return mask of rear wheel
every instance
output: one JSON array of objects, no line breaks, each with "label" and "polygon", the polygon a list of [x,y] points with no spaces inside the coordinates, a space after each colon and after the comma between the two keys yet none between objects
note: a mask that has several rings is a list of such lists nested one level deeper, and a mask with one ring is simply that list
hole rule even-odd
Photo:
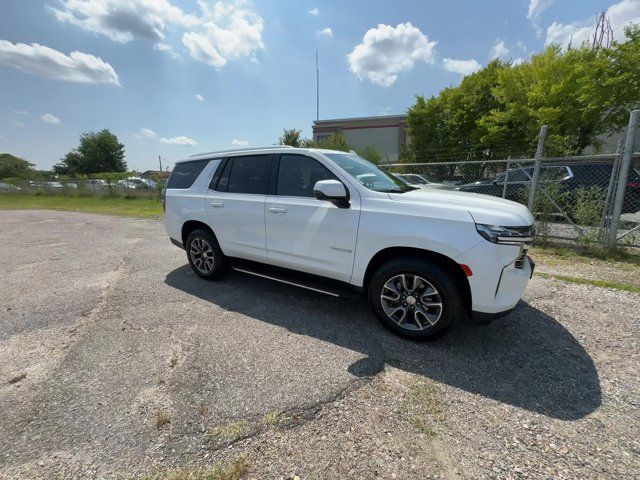
[{"label": "rear wheel", "polygon": [[373,276],[369,285],[369,301],[378,319],[388,328],[399,335],[416,340],[425,340],[434,338],[442,334],[457,320],[464,317],[465,312],[460,291],[451,274],[443,267],[420,258],[404,258],[390,261],[383,265]]},{"label": "rear wheel", "polygon": [[202,229],[197,229],[190,233],[186,242],[185,247],[190,266],[195,273],[202,278],[208,280],[213,280],[218,278],[228,270],[228,263],[215,238],[209,231]]}]

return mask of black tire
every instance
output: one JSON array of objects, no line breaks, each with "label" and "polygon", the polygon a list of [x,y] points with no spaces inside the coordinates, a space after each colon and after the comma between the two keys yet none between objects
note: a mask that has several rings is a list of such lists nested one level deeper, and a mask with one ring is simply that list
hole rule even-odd
[{"label": "black tire", "polygon": [[[197,275],[206,280],[214,280],[219,278],[228,271],[228,262],[221,249],[215,237],[210,231],[202,229],[197,229],[190,233],[185,244],[185,248],[190,266]],[[200,255],[196,252],[200,250]]]},{"label": "black tire", "polygon": [[[390,260],[379,268],[373,275],[369,283],[368,294],[369,302],[376,316],[384,326],[400,336],[415,340],[431,340],[441,335],[455,323],[465,317],[466,313],[459,288],[450,272],[440,264],[430,262],[426,259],[413,257]],[[402,287],[402,281],[397,279],[403,275],[407,277],[406,283],[412,283],[411,276],[417,276],[415,290],[410,292]],[[381,296],[384,292],[387,297],[405,294],[407,302],[401,297],[397,300],[384,300]],[[395,320],[386,313],[395,309]],[[394,286],[393,290],[384,285]],[[416,292],[415,297],[410,294]],[[433,288],[436,293],[431,293]],[[441,306],[437,307],[438,302]]]}]

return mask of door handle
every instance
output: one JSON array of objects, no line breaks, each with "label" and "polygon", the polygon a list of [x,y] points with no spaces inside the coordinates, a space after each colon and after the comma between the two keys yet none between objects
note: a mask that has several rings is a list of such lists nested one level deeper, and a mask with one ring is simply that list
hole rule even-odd
[{"label": "door handle", "polygon": [[223,202],[211,202],[211,204],[210,205],[215,208],[221,208],[225,205],[224,204]]},{"label": "door handle", "polygon": [[269,207],[268,210],[269,212],[274,213],[283,214],[287,212],[287,210],[283,208],[271,207]]}]

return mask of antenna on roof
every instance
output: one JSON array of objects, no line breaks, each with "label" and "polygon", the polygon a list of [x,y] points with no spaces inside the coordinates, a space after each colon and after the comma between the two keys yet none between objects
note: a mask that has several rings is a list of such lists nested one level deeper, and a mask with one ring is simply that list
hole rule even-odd
[{"label": "antenna on roof", "polygon": [[319,118],[319,65],[318,50],[316,50],[316,103],[316,119],[318,122]]}]

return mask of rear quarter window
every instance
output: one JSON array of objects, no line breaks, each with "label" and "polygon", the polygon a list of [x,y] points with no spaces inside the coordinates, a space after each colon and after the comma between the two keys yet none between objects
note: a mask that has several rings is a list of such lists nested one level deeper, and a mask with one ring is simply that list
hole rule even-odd
[{"label": "rear quarter window", "polygon": [[210,160],[202,160],[186,162],[176,164],[168,181],[166,188],[171,189],[187,189],[191,187],[196,179],[200,174]]}]

